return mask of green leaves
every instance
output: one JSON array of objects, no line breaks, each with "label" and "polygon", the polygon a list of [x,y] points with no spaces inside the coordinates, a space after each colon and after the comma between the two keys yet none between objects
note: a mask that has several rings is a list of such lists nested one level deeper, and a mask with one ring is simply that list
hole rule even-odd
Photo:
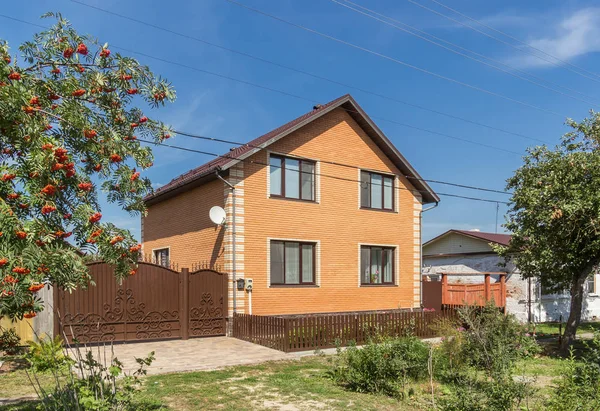
[{"label": "green leaves", "polygon": [[22,45],[20,61],[10,56],[7,42],[0,42],[0,178],[0,261],[7,261],[0,268],[0,314],[16,318],[33,315],[41,309],[35,285],[44,281],[70,290],[88,284],[89,276],[83,257],[84,253],[93,253],[116,267],[117,278],[122,279],[134,272],[140,247],[129,232],[102,221],[98,186],[109,201],[134,214],[145,213],[143,197],[152,191],[150,181],[140,173],[152,164],[153,159],[150,147],[141,147],[136,135],[159,143],[170,130],[164,124],[147,118],[135,104],[145,102],[154,108],[174,100],[175,92],[166,80],[154,76],[148,67],[140,65],[136,60],[110,51],[107,44],[100,45],[87,36],[79,35],[60,14],[49,13],[45,16],[57,18],[56,25]]}]

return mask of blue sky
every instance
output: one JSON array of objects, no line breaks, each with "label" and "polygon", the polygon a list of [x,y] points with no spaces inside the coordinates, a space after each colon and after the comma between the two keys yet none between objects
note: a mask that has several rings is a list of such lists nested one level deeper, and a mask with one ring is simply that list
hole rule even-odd
[{"label": "blue sky", "polygon": [[[327,0],[240,0],[244,4],[422,68],[553,112],[538,110],[432,76],[278,22],[222,0],[168,2],[156,0],[80,0],[87,3],[230,48],[336,80],[360,88],[556,144],[565,131],[564,118],[582,119],[595,106],[551,91],[469,60]],[[1,13],[40,24],[39,16],[46,11],[61,11],[79,31],[91,34],[103,42],[276,89],[324,103],[350,92],[423,177],[503,190],[505,181],[521,163],[520,156],[397,125],[380,117],[522,153],[536,142],[428,112],[269,65],[95,10],[67,0],[39,0],[24,7],[18,1],[5,4]],[[246,142],[312,109],[310,102],[132,54],[156,73],[168,78],[177,90],[177,102],[150,114],[184,131]],[[600,8],[591,1],[561,0],[501,1],[443,0],[444,4],[514,36],[576,66],[594,72],[600,61]],[[600,88],[600,78],[585,73],[594,80],[573,73],[498,42],[404,0],[353,1],[385,15],[569,89],[561,92],[600,104],[600,98],[594,99]],[[443,197],[439,207],[424,214],[423,236],[426,240],[450,228],[495,231],[496,204]],[[156,147],[156,165],[147,173],[156,187],[213,157]],[[0,38],[8,40],[15,52],[18,45],[32,36],[38,29],[0,17]],[[102,209],[106,218],[139,236],[139,217],[132,218],[111,205]],[[176,145],[224,154],[230,146],[178,136],[173,141]],[[507,196],[431,184],[436,191],[505,201]],[[413,0],[447,15],[452,13],[429,0]],[[507,207],[500,205],[500,223]]]}]

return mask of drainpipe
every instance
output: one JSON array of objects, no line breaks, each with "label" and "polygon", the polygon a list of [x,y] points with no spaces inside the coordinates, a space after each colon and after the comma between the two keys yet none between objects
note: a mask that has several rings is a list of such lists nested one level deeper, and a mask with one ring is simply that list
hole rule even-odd
[{"label": "drainpipe", "polygon": [[420,260],[419,275],[420,301],[421,308],[423,308],[422,303],[423,296],[422,281],[423,256],[423,252],[422,231],[422,214],[425,212],[438,207],[439,202],[435,202],[434,205],[425,209],[421,210],[419,217],[420,221],[419,222],[419,228],[420,239],[419,237],[420,245]]},{"label": "drainpipe", "polygon": [[217,170],[215,173],[217,177],[225,183],[231,189],[232,197],[232,222],[232,259],[233,257],[232,266],[232,271],[233,293],[233,313],[235,314],[237,311],[237,300],[236,296],[237,292],[236,269],[236,197],[235,186],[221,176]]}]

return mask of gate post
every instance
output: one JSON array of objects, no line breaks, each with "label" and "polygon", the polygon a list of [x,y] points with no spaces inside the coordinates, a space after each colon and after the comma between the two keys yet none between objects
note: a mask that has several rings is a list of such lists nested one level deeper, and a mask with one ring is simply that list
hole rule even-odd
[{"label": "gate post", "polygon": [[491,300],[491,289],[490,274],[486,272],[484,279],[484,284],[485,300],[483,305],[484,305],[488,304]]},{"label": "gate post", "polygon": [[181,338],[185,340],[189,339],[189,268],[182,268],[180,275],[180,320]]}]

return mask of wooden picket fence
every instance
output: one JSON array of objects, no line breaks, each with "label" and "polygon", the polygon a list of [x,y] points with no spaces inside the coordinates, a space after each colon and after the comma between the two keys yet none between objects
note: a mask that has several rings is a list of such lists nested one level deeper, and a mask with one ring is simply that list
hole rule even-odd
[{"label": "wooden picket fence", "polygon": [[234,314],[233,321],[233,337],[271,348],[286,352],[307,351],[344,346],[354,343],[358,345],[364,344],[369,338],[377,335],[392,336],[413,335],[423,338],[438,337],[436,324],[443,320],[453,320],[457,318],[456,310],[450,309],[441,311],[405,311],[365,312],[318,314],[310,314],[287,316],[268,316],[241,314]]}]

